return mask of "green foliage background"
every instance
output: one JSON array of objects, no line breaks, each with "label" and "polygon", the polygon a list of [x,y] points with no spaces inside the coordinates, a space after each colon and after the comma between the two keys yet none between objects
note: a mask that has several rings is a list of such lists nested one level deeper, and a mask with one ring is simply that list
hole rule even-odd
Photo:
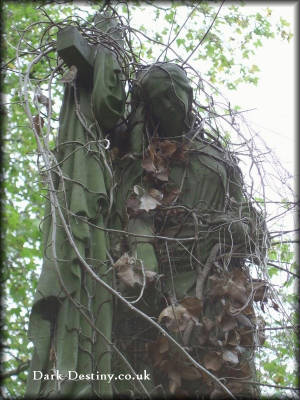
[{"label": "green foliage background", "polygon": [[[29,64],[47,42],[56,40],[57,27],[52,28],[42,36],[50,20],[56,22],[80,14],[83,20],[91,19],[95,11],[101,7],[101,2],[50,4],[23,2],[4,2],[2,8],[4,33],[2,38],[3,72],[2,100],[5,104],[2,109],[3,155],[4,183],[3,213],[2,217],[5,255],[3,265],[4,308],[2,337],[3,343],[3,373],[11,374],[5,381],[4,396],[14,398],[24,395],[26,376],[26,367],[30,356],[31,348],[26,332],[33,297],[41,265],[41,234],[38,226],[43,217],[44,189],[38,174],[37,164],[39,160],[35,138],[23,108],[23,100],[20,96],[20,75],[24,74]],[[236,90],[241,82],[257,84],[259,77],[259,66],[251,63],[251,57],[266,39],[291,40],[292,34],[289,30],[289,23],[282,18],[277,23],[271,22],[272,6],[266,6],[264,12],[243,13],[242,3],[235,2],[227,5],[208,33],[205,40],[195,53],[195,58],[203,67],[203,77],[220,88],[225,87]],[[143,7],[150,7],[144,2],[129,2],[119,7],[119,12],[131,17],[133,26],[145,35],[142,43],[132,38],[132,45],[138,55],[146,63],[154,62],[164,48],[157,43],[156,49],[149,37],[166,44],[171,36],[178,34],[176,41],[173,45],[184,59],[193,51],[208,29],[219,6],[220,2],[181,2],[173,2],[167,10],[162,10],[160,2],[153,2],[153,23],[135,23],[134,16]],[[272,334],[258,354],[261,380],[276,385],[297,386],[294,368],[287,368],[295,358],[296,334],[287,335],[279,330]],[[273,246],[270,252],[270,260],[297,274],[297,267],[290,246],[286,244]],[[294,283],[294,276],[288,274],[288,278],[279,291],[284,305],[296,323],[296,296],[291,289]],[[45,89],[50,68],[56,65],[56,55],[53,51],[49,56],[35,66],[30,77],[32,81],[43,80]],[[54,118],[58,118],[59,106],[61,99],[61,85],[54,88]],[[181,32],[182,15],[194,8],[186,27]],[[273,321],[273,326],[281,326],[285,318],[278,312],[278,318]],[[269,270],[270,277],[275,277],[282,272],[272,266]],[[54,141],[58,123],[54,121],[50,139]],[[166,59],[173,60],[175,56],[169,50]],[[272,393],[287,394],[273,387]],[[10,373],[16,369],[17,375]]]}]

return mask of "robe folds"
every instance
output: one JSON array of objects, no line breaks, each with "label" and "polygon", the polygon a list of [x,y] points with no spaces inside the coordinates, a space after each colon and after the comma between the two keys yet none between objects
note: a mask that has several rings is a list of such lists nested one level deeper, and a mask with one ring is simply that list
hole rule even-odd
[{"label": "robe folds", "polygon": [[[79,309],[83,311],[100,331],[111,341],[113,307],[111,294],[99,285],[84,269],[70,243],[60,217],[56,209],[56,223],[51,214],[51,206],[48,193],[42,230],[43,238],[43,264],[34,299],[29,326],[29,337],[33,342],[34,350],[30,368],[26,395],[33,398],[70,396],[77,398],[94,395],[112,395],[111,385],[104,381],[42,380],[33,380],[33,371],[40,371],[45,374],[58,373],[67,376],[69,371],[75,371],[79,374],[104,373],[111,373],[111,348],[80,313]],[[109,241],[106,233],[95,226],[104,228],[109,205],[109,194],[112,183],[103,159],[106,151],[103,146],[101,155],[99,147],[103,141],[103,134],[114,126],[123,114],[125,103],[125,92],[120,77],[121,70],[115,57],[111,51],[101,48],[95,52],[93,75],[90,82],[76,81],[75,85],[66,84],[60,118],[60,124],[57,142],[54,152],[56,159],[52,166],[52,176],[59,205],[78,250],[89,265],[101,278],[111,285],[112,276],[109,267],[107,252]],[[58,271],[63,281],[63,286],[58,277]],[[56,255],[52,250],[55,245]]]}]

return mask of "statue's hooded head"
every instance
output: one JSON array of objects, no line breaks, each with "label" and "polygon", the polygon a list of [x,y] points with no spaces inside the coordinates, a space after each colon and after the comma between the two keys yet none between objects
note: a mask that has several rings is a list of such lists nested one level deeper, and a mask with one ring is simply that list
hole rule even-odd
[{"label": "statue's hooded head", "polygon": [[138,74],[137,81],[139,96],[145,104],[146,109],[149,111],[154,124],[158,126],[159,135],[163,137],[171,137],[183,135],[190,127],[191,110],[193,97],[192,88],[189,83],[186,73],[180,66],[172,63],[156,63],[144,69]]}]

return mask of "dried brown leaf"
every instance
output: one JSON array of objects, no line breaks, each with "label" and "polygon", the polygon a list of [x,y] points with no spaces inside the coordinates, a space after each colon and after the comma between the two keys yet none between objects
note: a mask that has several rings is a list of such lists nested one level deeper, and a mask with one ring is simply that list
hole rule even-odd
[{"label": "dried brown leaf", "polygon": [[181,383],[181,377],[179,373],[179,372],[174,369],[169,371],[168,370],[169,386],[169,390],[171,394],[174,394],[179,387],[180,389]]},{"label": "dried brown leaf", "polygon": [[162,165],[161,164],[154,175],[158,180],[165,182],[167,182],[169,178],[169,170],[166,166]]},{"label": "dried brown leaf", "polygon": [[163,336],[159,338],[158,345],[159,353],[163,354],[164,353],[168,351],[169,347],[169,343],[168,339],[164,336]]},{"label": "dried brown leaf", "polygon": [[272,302],[272,307],[275,311],[279,312],[279,308],[278,304],[273,301]]},{"label": "dried brown leaf", "polygon": [[248,317],[243,314],[238,314],[240,315],[236,315],[238,316],[236,317],[238,321],[241,326],[246,327],[250,329],[254,328],[253,327],[253,325]]},{"label": "dried brown leaf", "polygon": [[151,188],[148,192],[151,197],[152,197],[159,202],[163,199],[163,193],[160,191],[154,188]]},{"label": "dried brown leaf", "polygon": [[178,331],[183,332],[187,328],[189,320],[195,320],[195,318],[188,312],[186,308],[179,304],[180,305],[169,306],[164,309],[160,314],[158,319],[159,323],[163,323],[166,327],[168,329],[174,332]]},{"label": "dried brown leaf", "polygon": [[249,330],[245,331],[247,332],[241,331],[240,332],[241,336],[241,340],[240,341],[241,346],[252,346],[254,341],[253,333],[249,332]]},{"label": "dried brown leaf", "polygon": [[210,394],[209,399],[222,399],[224,396],[224,391],[217,388],[215,388]]},{"label": "dried brown leaf", "polygon": [[194,297],[187,297],[180,301],[180,304],[186,308],[188,312],[194,316],[195,317],[199,317],[202,311],[202,303],[198,298]]},{"label": "dried brown leaf", "polygon": [[[142,164],[143,169],[154,176],[158,180],[166,182],[168,181],[169,172],[167,160],[161,156],[162,155],[156,151],[160,150],[160,142],[155,143],[149,145],[144,157]],[[172,150],[168,149],[168,153]]]},{"label": "dried brown leaf", "polygon": [[44,125],[44,119],[38,114],[33,117],[33,126],[39,136],[43,135],[42,134],[42,129]]},{"label": "dried brown leaf", "polygon": [[202,374],[200,370],[193,366],[183,366],[180,368],[180,372],[182,379],[184,379],[190,381],[196,380],[202,378]]},{"label": "dried brown leaf", "polygon": [[235,318],[231,317],[232,316],[225,315],[223,318],[221,326],[221,330],[222,328],[223,332],[227,332],[232,330],[237,326],[237,322]]},{"label": "dried brown leaf", "polygon": [[142,160],[142,166],[147,172],[154,173],[156,172],[156,169],[154,164],[153,161],[150,156],[148,156]]},{"label": "dried brown leaf", "polygon": [[223,361],[219,353],[215,352],[209,352],[205,354],[203,361],[205,368],[214,371],[218,371],[222,367]]},{"label": "dried brown leaf", "polygon": [[[141,265],[139,261],[125,253],[117,260],[117,261],[114,265],[117,271],[117,275],[124,284],[131,287],[138,286],[142,286],[144,281],[143,270]],[[146,285],[156,280],[160,276],[155,272],[144,268],[145,281]]]},{"label": "dried brown leaf", "polygon": [[202,319],[203,325],[204,323],[205,329],[209,332],[215,325],[215,323],[209,318],[205,316]]},{"label": "dried brown leaf", "polygon": [[180,194],[180,190],[176,188],[174,189],[173,189],[168,193],[165,194],[163,200],[163,204],[168,205],[172,203],[178,196]]},{"label": "dried brown leaf", "polygon": [[177,143],[172,141],[166,140],[159,142],[159,149],[160,154],[162,157],[167,159],[172,157],[172,155],[176,152],[177,148]]},{"label": "dried brown leaf", "polygon": [[252,282],[254,294],[253,299],[255,302],[264,301],[262,302],[267,302],[267,299],[268,285],[266,281],[260,280],[257,279]]},{"label": "dried brown leaf", "polygon": [[234,346],[235,346],[239,345],[240,341],[240,335],[238,331],[236,330],[234,330],[229,332],[227,340],[227,344]]},{"label": "dried brown leaf", "polygon": [[[43,92],[39,92],[38,96],[37,94],[37,99],[40,104],[44,105],[47,109],[48,111],[50,103],[49,98],[45,96],[45,95],[41,93]],[[51,103],[52,105],[54,104],[53,99]]]},{"label": "dried brown leaf", "polygon": [[245,304],[247,302],[248,298],[246,291],[246,287],[239,284],[235,282],[230,279],[227,284],[225,289],[227,294],[233,299],[241,303],[241,304]]},{"label": "dried brown leaf", "polygon": [[229,390],[234,394],[238,394],[242,392],[244,388],[244,384],[239,382],[230,382],[227,387],[228,387]]},{"label": "dried brown leaf", "polygon": [[179,161],[186,161],[187,159],[186,155],[188,150],[188,146],[186,144],[182,144],[179,146],[177,146],[177,149],[173,156],[173,159],[175,159]]}]

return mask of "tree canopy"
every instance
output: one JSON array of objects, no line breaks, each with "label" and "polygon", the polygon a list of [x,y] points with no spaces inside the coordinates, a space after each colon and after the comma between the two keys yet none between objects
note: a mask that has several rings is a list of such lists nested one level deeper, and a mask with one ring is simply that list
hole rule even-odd
[{"label": "tree canopy", "polygon": [[[129,39],[126,46],[130,51],[133,68],[128,73],[129,78],[133,76],[136,65],[145,65],[158,61],[172,61],[189,67],[189,77],[196,89],[198,83],[194,69],[201,69],[202,86],[197,99],[199,107],[211,125],[215,126],[211,116],[217,110],[216,118],[222,116],[226,122],[215,128],[221,130],[220,139],[226,145],[230,145],[239,137],[238,149],[242,142],[248,142],[247,150],[251,157],[244,163],[248,173],[246,181],[249,187],[253,186],[253,199],[266,212],[271,241],[266,271],[257,271],[257,278],[262,279],[269,293],[268,301],[261,300],[259,312],[266,322],[265,330],[266,340],[257,352],[258,379],[264,395],[295,396],[297,383],[295,354],[298,349],[297,329],[299,325],[296,306],[298,299],[294,286],[299,274],[292,245],[294,238],[294,227],[286,228],[286,221],[295,211],[297,205],[292,186],[291,178],[272,153],[267,154],[269,148],[245,123],[241,110],[231,108],[221,96],[222,88],[237,90],[241,82],[257,85],[259,78],[259,66],[252,63],[251,57],[266,39],[291,40],[292,34],[289,29],[289,23],[282,18],[275,23],[272,18],[272,5],[245,14],[242,3],[194,1],[162,3],[161,2],[123,2],[115,6],[124,24],[129,30]],[[4,291],[3,360],[4,396],[15,398],[24,395],[26,378],[31,348],[27,338],[28,319],[41,267],[42,258],[40,223],[43,218],[43,207],[46,189],[43,179],[43,167],[37,143],[38,138],[45,140],[50,149],[54,147],[58,129],[58,119],[62,96],[62,88],[57,82],[63,70],[58,62],[55,44],[58,29],[69,24],[80,25],[88,28],[95,12],[103,8],[102,2],[71,3],[57,2],[28,3],[8,2],[2,5],[4,28],[2,39],[3,53],[2,73],[3,77],[1,114],[3,118],[3,171],[5,196],[3,200],[4,246],[5,253],[2,278]],[[26,104],[34,117],[33,126],[29,122],[24,108]],[[38,97],[37,86],[43,91],[44,98]],[[253,176],[251,163],[258,167]],[[50,103],[53,112],[48,113]],[[45,56],[37,59],[43,51]],[[237,128],[231,121],[241,125]],[[147,14],[147,20],[140,17]]]}]

